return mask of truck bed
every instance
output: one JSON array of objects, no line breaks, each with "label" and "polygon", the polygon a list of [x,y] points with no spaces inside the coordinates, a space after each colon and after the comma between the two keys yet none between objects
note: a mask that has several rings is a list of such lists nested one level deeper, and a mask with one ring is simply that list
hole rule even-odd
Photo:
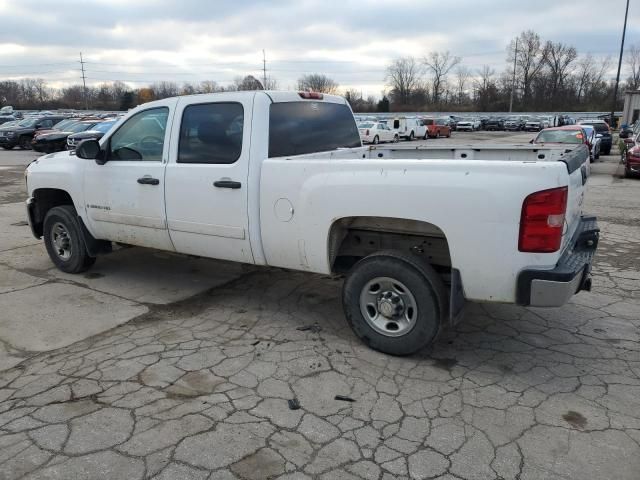
[{"label": "truck bed", "polygon": [[481,147],[474,145],[462,145],[440,146],[423,145],[419,146],[404,145],[396,146],[373,146],[350,149],[342,149],[334,151],[289,157],[296,160],[309,159],[349,159],[364,158],[373,159],[378,158],[389,159],[454,160],[526,161],[526,162],[563,160],[571,152],[576,150],[577,144],[574,148],[543,146],[534,146],[527,144],[508,145],[504,144],[485,144]]}]

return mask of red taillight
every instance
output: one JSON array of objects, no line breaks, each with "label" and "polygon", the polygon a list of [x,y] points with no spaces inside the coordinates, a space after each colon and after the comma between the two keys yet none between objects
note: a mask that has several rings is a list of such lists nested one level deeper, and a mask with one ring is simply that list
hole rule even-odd
[{"label": "red taillight", "polygon": [[561,187],[534,193],[525,198],[522,208],[519,238],[519,252],[548,253],[557,251],[561,245],[567,203],[568,187]]},{"label": "red taillight", "polygon": [[313,99],[322,100],[323,98],[323,94],[319,92],[299,92],[299,96],[304,99]]},{"label": "red taillight", "polygon": [[367,128],[365,135],[365,136],[369,136],[370,134],[369,130]]}]

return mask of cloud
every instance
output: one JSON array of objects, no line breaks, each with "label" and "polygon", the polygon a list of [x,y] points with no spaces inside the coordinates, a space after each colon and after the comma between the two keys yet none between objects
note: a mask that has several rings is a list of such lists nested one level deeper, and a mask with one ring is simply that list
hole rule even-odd
[{"label": "cloud", "polygon": [[[4,78],[37,76],[62,85],[80,80],[78,52],[83,51],[90,83],[120,79],[138,85],[158,80],[195,81],[209,79],[224,83],[239,75],[259,74],[262,66],[262,48],[267,52],[269,75],[277,79],[282,87],[294,86],[301,73],[324,72],[343,85],[362,86],[365,94],[377,94],[384,87],[384,66],[393,58],[408,55],[420,57],[433,50],[449,50],[473,70],[487,64],[498,71],[507,68],[505,48],[511,38],[526,29],[536,30],[545,40],[561,41],[575,46],[579,52],[615,56],[619,47],[624,0],[584,0],[580,3],[539,0],[535,2],[514,2],[510,0],[458,0],[451,2],[436,0],[406,0],[400,4],[379,0],[342,1],[280,0],[239,0],[233,1],[175,0],[3,0],[0,5],[3,27],[0,31],[0,71]],[[640,43],[640,6],[631,5],[627,43]]]}]

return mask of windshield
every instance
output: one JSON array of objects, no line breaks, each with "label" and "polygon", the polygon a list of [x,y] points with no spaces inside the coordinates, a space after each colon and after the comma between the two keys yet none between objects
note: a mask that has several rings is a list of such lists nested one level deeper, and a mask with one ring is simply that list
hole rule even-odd
[{"label": "windshield", "polygon": [[117,122],[113,121],[110,121],[106,122],[102,122],[96,125],[90,130],[95,131],[102,133],[105,133]]},{"label": "windshield", "polygon": [[21,127],[33,127],[37,121],[37,119],[26,119],[17,124]]},{"label": "windshield", "polygon": [[372,123],[360,123],[358,126],[358,128],[373,128],[374,124]]},{"label": "windshield", "polygon": [[579,144],[583,143],[583,134],[582,130],[543,130],[538,136],[535,141],[535,143],[558,143]]},{"label": "windshield", "polygon": [[362,146],[357,127],[352,112],[347,105],[328,102],[314,101],[290,102],[273,103],[270,107],[269,128],[269,157],[275,157],[304,154],[334,150],[340,148],[353,148]]},{"label": "windshield", "polygon": [[89,129],[94,124],[90,123],[78,122],[78,123],[68,126],[67,131],[74,133],[82,132]]}]

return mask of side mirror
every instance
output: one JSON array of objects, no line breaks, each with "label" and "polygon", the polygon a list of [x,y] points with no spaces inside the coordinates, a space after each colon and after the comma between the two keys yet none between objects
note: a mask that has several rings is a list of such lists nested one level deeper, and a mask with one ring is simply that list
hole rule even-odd
[{"label": "side mirror", "polygon": [[42,123],[36,123],[35,125],[35,129],[41,129],[42,127]]},{"label": "side mirror", "polygon": [[103,164],[105,163],[103,158],[98,158],[101,152],[99,142],[94,139],[87,139],[80,142],[76,147],[76,157],[84,159],[96,160],[96,163]]},{"label": "side mirror", "polygon": [[534,139],[532,139],[528,142],[531,144],[535,143],[534,142]]}]

